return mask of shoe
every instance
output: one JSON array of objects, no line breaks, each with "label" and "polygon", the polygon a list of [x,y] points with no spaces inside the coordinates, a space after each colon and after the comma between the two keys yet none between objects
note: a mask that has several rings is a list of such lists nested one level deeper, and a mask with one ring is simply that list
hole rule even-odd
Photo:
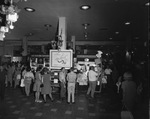
[{"label": "shoe", "polygon": [[67,102],[67,104],[72,104],[69,102]]},{"label": "shoe", "polygon": [[39,100],[36,102],[40,103],[43,101]]},{"label": "shoe", "polygon": [[51,102],[54,102],[54,99],[51,99]]},{"label": "shoe", "polygon": [[72,102],[72,104],[75,104],[75,102]]}]

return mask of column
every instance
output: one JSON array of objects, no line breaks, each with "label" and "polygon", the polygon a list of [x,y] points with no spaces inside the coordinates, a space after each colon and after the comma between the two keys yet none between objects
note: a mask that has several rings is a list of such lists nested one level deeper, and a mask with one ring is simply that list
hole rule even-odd
[{"label": "column", "polygon": [[62,50],[66,50],[66,41],[67,37],[65,36],[67,36],[66,23],[66,18],[64,17],[59,17],[59,29],[58,34],[61,35],[62,40],[63,42],[62,41],[62,46],[59,48]]},{"label": "column", "polygon": [[71,39],[73,52],[75,55],[75,36],[71,36]]}]

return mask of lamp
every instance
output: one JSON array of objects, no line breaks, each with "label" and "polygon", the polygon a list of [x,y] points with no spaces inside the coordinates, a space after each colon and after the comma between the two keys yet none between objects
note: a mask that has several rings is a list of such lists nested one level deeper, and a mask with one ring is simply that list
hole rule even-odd
[{"label": "lamp", "polygon": [[0,22],[3,23],[5,23],[0,26],[0,33],[4,35],[2,36],[5,36],[5,33],[9,31],[9,27],[10,29],[14,29],[14,27],[13,23],[17,21],[19,16],[18,17],[18,13],[22,10],[18,9],[18,8],[14,3],[19,1],[17,0],[5,0],[4,3],[6,4],[3,4],[0,6],[1,10],[0,8],[0,13],[3,17],[0,18]]},{"label": "lamp", "polygon": [[91,24],[87,23],[82,24],[84,27],[84,29],[88,29],[86,28]]}]

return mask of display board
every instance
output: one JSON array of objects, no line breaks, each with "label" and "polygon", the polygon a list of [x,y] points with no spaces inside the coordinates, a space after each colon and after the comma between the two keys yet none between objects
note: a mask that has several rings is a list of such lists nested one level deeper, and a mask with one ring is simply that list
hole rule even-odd
[{"label": "display board", "polygon": [[64,68],[68,69],[72,67],[72,59],[73,55],[72,50],[50,50],[50,63],[49,61],[50,65],[50,68],[53,69],[59,69],[63,67],[66,67]]}]

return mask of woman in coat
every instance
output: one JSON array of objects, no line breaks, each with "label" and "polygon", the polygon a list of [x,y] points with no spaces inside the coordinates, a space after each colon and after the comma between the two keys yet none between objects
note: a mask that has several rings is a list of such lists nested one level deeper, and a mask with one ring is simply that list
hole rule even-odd
[{"label": "woman in coat", "polygon": [[46,68],[42,69],[44,70],[44,73],[42,77],[43,86],[41,90],[41,94],[42,94],[44,99],[44,103],[46,103],[46,95],[48,94],[51,99],[52,102],[53,100],[53,98],[51,92],[52,94],[51,83],[51,76],[48,72],[48,69]]}]

